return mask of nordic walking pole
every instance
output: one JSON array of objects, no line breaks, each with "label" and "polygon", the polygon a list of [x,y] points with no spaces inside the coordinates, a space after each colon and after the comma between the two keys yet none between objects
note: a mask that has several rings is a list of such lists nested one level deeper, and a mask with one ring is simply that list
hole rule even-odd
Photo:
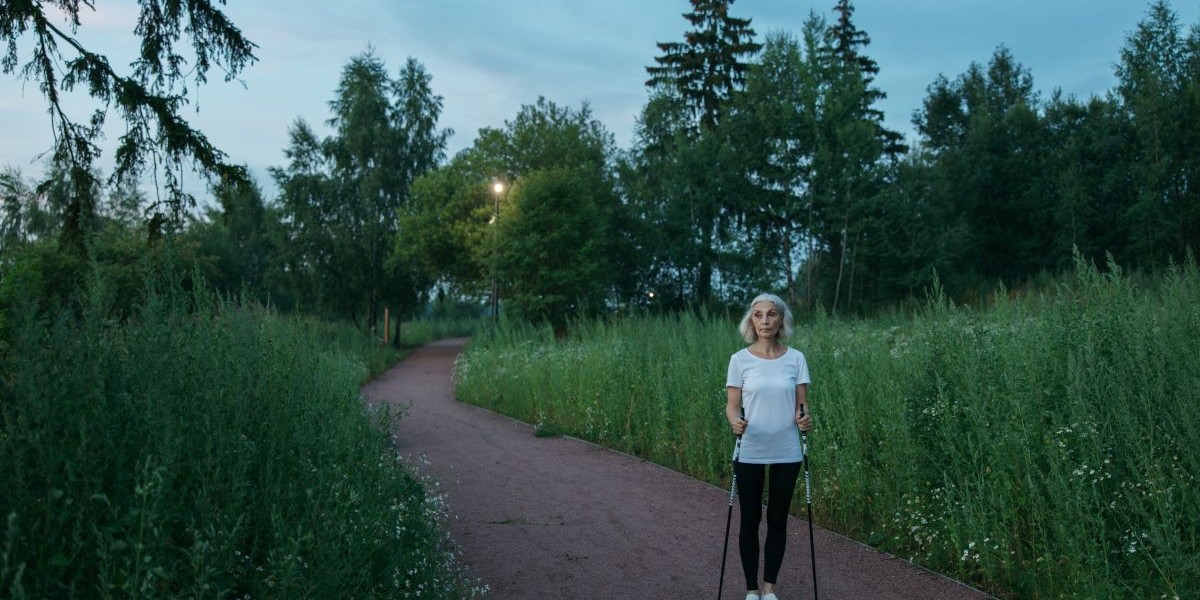
[{"label": "nordic walking pole", "polygon": [[[807,443],[807,433],[802,430],[800,431],[802,447],[803,462],[805,481],[805,493],[809,525],[810,551],[810,555],[812,563],[812,576],[813,582],[814,600],[818,599],[817,590],[817,585],[815,551],[811,497],[810,487],[811,483],[808,446]],[[800,416],[804,417],[804,405],[800,405]]]},{"label": "nordic walking pole", "polygon": [[729,534],[733,507],[736,490],[737,481],[736,466],[740,453],[740,447],[742,436],[738,434],[735,449],[733,463],[733,471],[728,505],[727,522],[725,532],[725,538],[721,562],[721,570],[717,600],[720,600],[723,587],[723,581],[727,556]]}]

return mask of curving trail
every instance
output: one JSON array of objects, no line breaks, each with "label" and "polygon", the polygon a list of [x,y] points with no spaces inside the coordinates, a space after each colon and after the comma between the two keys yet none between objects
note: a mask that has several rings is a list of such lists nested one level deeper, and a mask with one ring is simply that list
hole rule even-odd
[{"label": "curving trail", "polygon": [[[399,454],[420,459],[422,472],[438,481],[452,517],[448,527],[470,573],[488,584],[491,598],[502,600],[534,598],[604,599],[615,598],[659,599],[712,598],[716,596],[729,492],[630,456],[567,437],[537,438],[532,426],[455,400],[450,371],[466,339],[447,339],[424,346],[362,389],[367,402],[409,407],[393,431]],[[820,598],[828,600],[907,599],[917,600],[988,599],[988,595],[818,527],[815,537]],[[807,521],[791,518],[787,552],[776,593],[784,600],[812,599]],[[739,600],[745,596],[736,547],[737,508],[735,504],[723,598]]]}]

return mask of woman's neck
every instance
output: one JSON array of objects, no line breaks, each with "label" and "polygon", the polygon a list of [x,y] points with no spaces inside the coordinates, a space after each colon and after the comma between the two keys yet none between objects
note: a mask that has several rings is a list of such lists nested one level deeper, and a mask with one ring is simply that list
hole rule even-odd
[{"label": "woman's neck", "polygon": [[784,346],[778,342],[777,338],[759,338],[749,347],[750,351],[756,355],[761,357],[772,358],[776,358],[782,355],[786,350]]}]

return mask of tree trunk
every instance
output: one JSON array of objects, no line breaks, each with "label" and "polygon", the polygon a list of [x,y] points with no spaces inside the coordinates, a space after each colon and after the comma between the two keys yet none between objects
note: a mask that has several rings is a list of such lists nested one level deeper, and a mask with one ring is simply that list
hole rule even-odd
[{"label": "tree trunk", "polygon": [[840,297],[840,290],[842,282],[844,270],[847,258],[847,252],[848,246],[847,239],[847,229],[845,221],[840,235],[841,243],[841,247],[840,258],[838,268],[838,273],[835,286],[835,295],[833,303],[833,313],[836,314]]},{"label": "tree trunk", "polygon": [[813,277],[812,275],[814,266],[813,237],[813,229],[812,225],[813,219],[813,204],[810,197],[809,206],[809,221],[806,234],[806,244],[807,244],[805,261],[807,282],[806,283],[806,303],[810,312],[815,311],[813,296]]},{"label": "tree trunk", "polygon": [[851,265],[848,286],[848,297],[846,309],[848,312],[852,311],[853,295],[857,261],[855,255],[857,249],[861,242],[862,231],[856,234],[855,243],[850,247],[848,253],[850,256]]},{"label": "tree trunk", "polygon": [[393,330],[393,334],[391,342],[391,347],[398,349],[401,347],[401,325],[403,320],[400,315],[399,309],[394,317],[392,326]]},{"label": "tree trunk", "polygon": [[704,305],[708,305],[712,297],[712,290],[713,264],[712,253],[713,243],[712,238],[715,225],[714,220],[705,215],[704,220],[701,224],[701,241],[698,254],[699,262],[697,272],[696,292],[697,300]]},{"label": "tree trunk", "polygon": [[795,280],[792,261],[793,249],[792,231],[788,228],[784,238],[785,246],[785,261],[788,296],[788,301],[791,306],[796,307],[797,297],[796,299]]}]

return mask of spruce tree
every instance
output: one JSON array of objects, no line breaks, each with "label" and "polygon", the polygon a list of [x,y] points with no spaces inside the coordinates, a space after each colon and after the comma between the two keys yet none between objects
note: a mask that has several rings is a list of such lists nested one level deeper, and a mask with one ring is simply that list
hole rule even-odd
[{"label": "spruce tree", "polygon": [[894,159],[908,150],[901,142],[902,137],[884,126],[884,115],[876,106],[886,95],[872,83],[880,67],[864,53],[871,39],[853,23],[854,6],[847,0],[839,0],[834,9],[838,20],[827,27],[813,28],[812,36],[822,36],[808,43],[814,66],[820,73],[820,104],[811,179],[814,236],[820,240],[815,253],[807,258],[807,269],[816,270],[825,290],[821,295],[830,300],[833,311],[853,308],[856,293],[862,294],[860,283],[883,247],[876,231],[882,208],[877,203]]},{"label": "spruce tree", "polygon": [[719,163],[720,150],[728,145],[718,138],[717,126],[734,93],[743,87],[748,65],[744,60],[760,50],[749,19],[732,17],[728,11],[734,0],[691,0],[692,11],[683,15],[692,28],[684,34],[684,42],[662,42],[657,44],[663,54],[655,58],[657,66],[646,67],[650,78],[646,83],[657,96],[673,98],[685,107],[687,118],[682,130],[670,138],[673,145],[664,149],[670,158],[667,162],[675,172],[671,178],[680,183],[666,201],[675,204],[669,212],[684,216],[686,221],[671,228],[684,232],[681,238],[666,241],[669,245],[684,248],[685,263],[673,266],[674,270],[693,273],[695,280],[688,294],[694,302],[704,304],[713,300],[712,282],[718,269],[718,241],[730,233],[719,221],[731,201],[731,183],[725,167]]},{"label": "spruce tree", "polygon": [[[110,109],[115,110],[125,122],[125,132],[119,137],[111,183],[138,178],[146,169],[168,166],[157,172],[167,189],[166,210],[177,218],[195,201],[182,187],[178,170],[185,161],[221,181],[246,179],[245,169],[226,163],[226,155],[180,116],[188,103],[189,85],[205,84],[210,67],[217,66],[229,82],[247,65],[255,61],[254,46],[218,8],[221,3],[208,0],[180,0],[169,2],[141,2],[134,35],[141,39],[139,57],[130,73],[121,73],[104,57],[85,46],[77,35],[83,9],[95,10],[93,3],[74,0],[48,0],[41,2],[5,2],[0,5],[0,70],[36,84],[46,99],[54,133],[52,162],[69,172],[72,201],[66,208],[61,236],[62,246],[82,255],[86,226],[93,211],[91,192],[97,184],[93,165],[101,152],[95,140],[100,139]],[[62,94],[82,87],[102,105],[85,121],[76,119],[63,107]],[[165,216],[155,206],[149,225],[152,235]],[[69,27],[55,25],[63,17]],[[42,189],[56,184],[48,178]],[[18,51],[29,48],[27,59]]]},{"label": "spruce tree", "polygon": [[678,93],[692,110],[695,121],[700,127],[712,129],[718,121],[724,105],[733,93],[743,85],[748,65],[742,60],[757,53],[761,46],[753,41],[755,34],[749,19],[729,16],[729,8],[735,0],[690,0],[694,10],[683,15],[693,27],[685,33],[684,42],[661,42],[657,44],[663,54],[655,59],[658,66],[647,67],[650,78],[645,84],[652,88],[666,88]]},{"label": "spruce tree", "polygon": [[865,116],[874,123],[877,135],[884,144],[886,152],[891,158],[907,152],[907,148],[903,143],[903,135],[883,126],[884,114],[875,105],[886,98],[888,94],[872,84],[880,69],[876,62],[864,53],[871,40],[866,32],[858,29],[852,19],[855,8],[850,0],[839,0],[834,9],[838,16],[835,24],[831,27],[832,51],[837,62],[845,68],[855,71],[860,75],[864,89],[862,96],[862,110]]}]

